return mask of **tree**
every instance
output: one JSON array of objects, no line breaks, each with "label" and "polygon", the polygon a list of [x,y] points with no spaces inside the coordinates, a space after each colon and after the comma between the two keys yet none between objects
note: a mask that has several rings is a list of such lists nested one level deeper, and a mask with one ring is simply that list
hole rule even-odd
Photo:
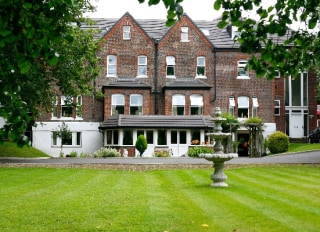
[{"label": "tree", "polygon": [[144,152],[147,148],[147,141],[144,135],[140,134],[142,135],[139,135],[135,144],[136,149],[139,151],[140,156],[141,158]]},{"label": "tree", "polygon": [[[215,0],[213,5],[215,10],[223,10],[221,20],[218,26],[224,28],[231,24],[237,27],[241,34],[237,39],[240,45],[240,50],[251,55],[249,62],[249,67],[255,71],[258,77],[274,78],[279,71],[282,76],[290,76],[297,77],[299,72],[308,69],[312,69],[317,73],[320,68],[320,33],[317,31],[320,27],[320,1],[312,0],[296,1],[298,0],[279,0],[272,6],[265,6],[261,0]],[[167,17],[167,25],[171,25],[183,15],[182,0],[162,0],[168,10]],[[290,30],[289,28],[298,22],[304,22],[304,27],[301,27],[296,30]],[[152,5],[159,4],[160,0],[149,0],[147,4]],[[246,14],[252,17],[245,18]],[[139,0],[140,4],[145,0]]]},{"label": "tree", "polygon": [[[0,6],[0,88],[0,117],[5,118],[5,124],[0,130],[0,144],[7,138],[21,146],[29,142],[24,135],[26,128],[32,126],[41,110],[49,110],[52,105],[52,97],[56,91],[60,91],[67,95],[73,95],[87,91],[89,83],[96,76],[98,69],[98,61],[96,57],[98,46],[93,36],[94,32],[90,30],[80,30],[79,25],[83,23],[88,23],[82,16],[85,12],[95,10],[88,0],[55,0],[45,1],[28,0],[22,1],[14,0],[12,1],[1,1]],[[51,87],[56,85],[58,89]]]}]

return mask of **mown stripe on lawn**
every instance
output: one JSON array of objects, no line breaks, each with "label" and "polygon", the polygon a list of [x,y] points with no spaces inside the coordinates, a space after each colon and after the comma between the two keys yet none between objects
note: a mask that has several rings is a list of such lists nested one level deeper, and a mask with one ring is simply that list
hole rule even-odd
[{"label": "mown stripe on lawn", "polygon": [[[243,191],[241,196],[238,196],[235,191],[230,193],[230,197],[237,197],[240,203],[246,205],[249,201],[251,204],[247,207],[260,208],[260,213],[261,213],[275,220],[277,220],[283,225],[285,225],[294,231],[315,231],[319,226],[317,218],[319,218],[319,204],[315,205],[312,201],[306,201],[306,196],[301,195],[297,190],[298,195],[291,193],[296,186],[289,187],[285,182],[276,180],[278,172],[274,174],[273,178],[270,178],[271,182],[267,181],[265,177],[260,175],[258,169],[255,176],[251,169],[249,176],[247,172],[238,172],[231,177],[233,182],[237,181],[237,185],[242,186]],[[271,169],[268,174],[269,176],[273,175]],[[301,192],[305,192],[302,189]]]}]

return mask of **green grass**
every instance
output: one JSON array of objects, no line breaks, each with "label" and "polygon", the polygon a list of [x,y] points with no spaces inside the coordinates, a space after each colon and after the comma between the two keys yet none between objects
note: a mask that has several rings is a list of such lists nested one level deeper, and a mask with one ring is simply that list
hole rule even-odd
[{"label": "green grass", "polygon": [[269,232],[304,231],[319,231],[320,225],[320,168],[313,166],[271,166],[267,167],[247,167],[226,170],[228,188],[210,188],[212,169],[187,170],[157,170],[140,172],[116,170],[81,169],[25,168],[0,168],[0,231],[135,231],[139,232],[148,231],[172,232],[176,231],[197,232],[205,231],[248,232],[265,231]]},{"label": "green grass", "polygon": [[30,158],[44,157],[48,157],[50,156],[32,147],[29,147],[25,146],[21,148],[17,147],[18,146],[14,143],[10,142],[5,142],[2,144],[0,144],[0,157],[11,157]]},{"label": "green grass", "polygon": [[315,143],[311,144],[307,143],[290,143],[288,152],[299,152],[315,150],[320,150],[320,143]]}]

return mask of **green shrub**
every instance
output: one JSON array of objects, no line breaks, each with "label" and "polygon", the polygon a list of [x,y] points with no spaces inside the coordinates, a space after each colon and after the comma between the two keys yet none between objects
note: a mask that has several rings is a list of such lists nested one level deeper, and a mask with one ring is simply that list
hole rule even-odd
[{"label": "green shrub", "polygon": [[120,156],[120,152],[113,148],[100,148],[100,149],[94,152],[94,158],[99,158],[114,157],[118,157]]},{"label": "green shrub", "polygon": [[154,154],[155,157],[169,157],[170,155],[168,151],[155,151]]},{"label": "green shrub", "polygon": [[80,154],[80,158],[88,158],[92,156],[88,153],[82,152]]},{"label": "green shrub", "polygon": [[139,151],[140,157],[142,156],[144,152],[147,148],[147,141],[144,135],[140,134],[142,135],[139,135],[137,139],[135,144],[135,148]]},{"label": "green shrub", "polygon": [[68,156],[69,157],[77,157],[78,153],[77,155],[77,151],[73,150],[73,152],[72,150]]},{"label": "green shrub", "polygon": [[245,124],[256,123],[257,124],[261,124],[262,123],[262,119],[258,117],[252,117],[248,119],[245,121]]},{"label": "green shrub", "polygon": [[213,153],[213,147],[199,146],[195,146],[193,147],[188,149],[188,156],[190,157],[199,158],[199,154],[204,153]]},{"label": "green shrub", "polygon": [[267,141],[267,146],[271,153],[273,154],[282,153],[287,151],[289,147],[289,140],[288,136],[284,133],[280,131],[276,131],[270,135]]}]

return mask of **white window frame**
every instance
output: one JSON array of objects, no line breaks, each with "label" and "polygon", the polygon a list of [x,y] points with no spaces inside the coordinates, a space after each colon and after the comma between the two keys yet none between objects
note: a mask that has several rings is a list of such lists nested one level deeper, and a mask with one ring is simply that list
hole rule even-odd
[{"label": "white window frame", "polygon": [[[199,94],[194,94],[190,95],[190,115],[203,115],[203,96]],[[194,108],[198,108],[198,114],[191,114],[191,109]]]},{"label": "white window frame", "polygon": [[112,101],[111,104],[111,115],[117,115],[120,113],[116,113],[116,107],[119,106],[123,106],[124,111],[125,109],[125,96],[122,94],[112,94],[111,101]]},{"label": "white window frame", "polygon": [[[175,61],[175,57],[173,56],[166,56],[166,77],[169,78],[175,78],[175,68],[176,64]],[[168,75],[168,68],[173,68],[173,75]]]},{"label": "white window frame", "polygon": [[[280,104],[281,104],[280,100],[276,99],[278,100],[274,100],[274,109],[275,107],[274,114],[276,116],[280,116]],[[277,110],[278,112],[279,113],[276,112]]]},{"label": "white window frame", "polygon": [[[71,144],[67,145],[68,144],[63,145],[64,148],[77,147],[82,147],[82,132],[78,131],[73,131],[71,132],[72,136],[71,138],[72,140]],[[52,131],[51,136],[51,146],[54,147],[61,147],[62,138],[54,136],[54,131]],[[79,143],[78,142],[78,135],[80,136]]]},{"label": "white window frame", "polygon": [[[197,59],[196,77],[197,78],[206,78],[206,57],[202,56],[198,56]],[[198,68],[203,68],[204,70],[204,71],[203,75],[199,75],[198,72]]]},{"label": "white window frame", "polygon": [[[147,77],[147,56],[143,55],[139,55],[141,56],[138,56],[138,64],[137,73],[137,77]],[[144,72],[140,72],[141,69],[145,71]]]},{"label": "white window frame", "polygon": [[131,38],[131,27],[127,25],[125,26],[123,26],[123,40],[130,40]]},{"label": "white window frame", "polygon": [[185,115],[185,95],[181,94],[174,94],[172,97],[172,115],[180,115],[182,114],[178,114],[178,110],[177,112],[178,107],[182,107],[183,105],[183,113],[182,115]]},{"label": "white window frame", "polygon": [[66,104],[68,98],[71,98],[72,102],[72,104],[74,103],[73,98],[74,97],[69,96],[61,96],[60,109],[61,107],[61,118],[65,119],[65,118],[69,119],[73,117],[73,113],[74,107],[72,105],[70,106],[65,106],[69,108],[70,107],[71,109],[71,116],[63,116],[64,109],[63,111],[63,109]]},{"label": "white window frame", "polygon": [[80,95],[76,97],[76,118],[82,118],[83,114],[82,113],[82,95],[81,97]]},{"label": "white window frame", "polygon": [[143,113],[143,95],[139,94],[131,94],[130,97],[130,116],[131,114],[131,107],[138,107],[138,114],[133,114],[136,115],[142,115]]},{"label": "white window frame", "polygon": [[117,56],[115,55],[108,55],[107,58],[107,77],[117,77]]},{"label": "white window frame", "polygon": [[258,108],[259,106],[257,97],[252,97],[252,117],[258,117]]},{"label": "white window frame", "polygon": [[[249,116],[249,97],[245,96],[239,96],[238,99],[238,118],[248,118]],[[244,117],[244,115],[239,115],[239,109],[247,109],[247,114],[246,116],[248,117]]]},{"label": "white window frame", "polygon": [[235,101],[234,97],[229,97],[229,114],[233,116],[234,116]]},{"label": "white window frame", "polygon": [[237,63],[237,79],[250,79],[249,75],[248,62],[247,60],[239,60]]},{"label": "white window frame", "polygon": [[186,27],[181,27],[181,42],[189,42],[189,37],[188,32],[189,30],[188,29],[190,28]]}]

